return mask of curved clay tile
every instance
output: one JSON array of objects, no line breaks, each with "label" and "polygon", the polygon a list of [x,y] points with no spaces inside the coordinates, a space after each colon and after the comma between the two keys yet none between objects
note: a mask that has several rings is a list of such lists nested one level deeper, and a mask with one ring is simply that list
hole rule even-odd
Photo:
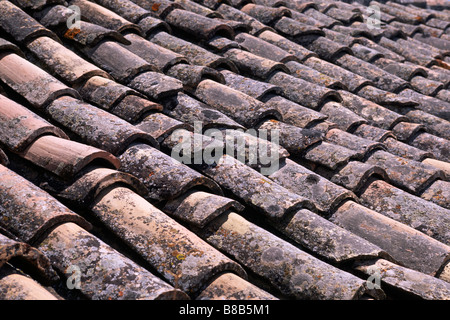
[{"label": "curved clay tile", "polygon": [[367,207],[380,213],[392,219],[400,222],[426,234],[431,237],[445,244],[450,245],[450,210],[441,207],[431,202],[412,195],[381,180],[376,180],[366,187],[364,191],[360,196],[361,203]]},{"label": "curved clay tile", "polygon": [[[375,42],[365,38],[359,38],[357,43],[360,43],[381,53],[388,59],[390,59],[396,62],[404,62],[405,58],[402,56],[380,45]],[[378,60],[374,62],[377,65]],[[397,76],[401,77],[400,75]]]},{"label": "curved clay tile", "polygon": [[255,273],[268,281],[284,294],[299,299],[357,299],[365,290],[362,280],[348,273],[338,269],[302,251],[296,247],[251,223],[235,213],[232,212],[222,218],[216,220],[208,230],[202,231],[203,237],[210,243],[219,249],[226,252]]},{"label": "curved clay tile", "polygon": [[116,187],[98,197],[91,207],[92,212],[111,230],[136,251],[173,285],[188,293],[194,293],[216,275],[224,271],[235,272],[245,278],[246,274],[242,267],[206,243],[197,236],[129,189],[121,187]]},{"label": "curved clay tile", "polygon": [[379,142],[384,142],[386,139],[390,137],[395,139],[395,136],[391,131],[387,130],[367,124],[363,124],[354,130],[353,134],[366,139]]},{"label": "curved clay tile", "polygon": [[304,150],[313,145],[321,141],[323,137],[321,133],[314,130],[307,129],[303,129],[293,125],[288,124],[275,120],[267,120],[261,124],[258,128],[258,130],[267,130],[269,139],[272,139],[272,132],[277,132],[279,141],[277,142],[284,148],[293,156],[297,155],[301,155]]},{"label": "curved clay tile", "polygon": [[395,135],[398,140],[402,141],[407,142],[412,138],[414,137],[420,132],[426,131],[426,129],[423,125],[415,123],[408,122],[402,121],[395,125],[392,129],[393,134]]},{"label": "curved clay tile", "polygon": [[220,36],[216,36],[207,41],[206,43],[209,49],[210,50],[214,52],[219,54],[226,51],[231,48],[236,48],[240,49],[242,48],[236,41]]},{"label": "curved clay tile", "polygon": [[450,210],[450,181],[437,180],[428,188],[422,193],[421,198],[434,203],[442,207]]},{"label": "curved clay tile", "polygon": [[354,45],[355,43],[359,41],[360,40],[351,35],[337,31],[339,26],[337,26],[332,29],[323,29],[325,37],[332,41],[340,44],[346,46],[350,47]]},{"label": "curved clay tile", "polygon": [[304,61],[303,60],[303,64],[339,81],[346,86],[350,92],[356,92],[362,88],[368,85],[372,84],[372,82],[365,78],[351,72],[338,66],[321,59],[315,57],[311,57]]},{"label": "curved clay tile", "polygon": [[355,260],[362,260],[379,257],[384,257],[391,260],[388,254],[375,245],[334,224],[326,219],[308,210],[303,209],[295,213],[291,219],[275,226],[277,229],[303,247],[333,263],[343,263]]},{"label": "curved clay tile", "polygon": [[317,54],[311,51],[296,43],[285,38],[274,32],[268,30],[263,32],[258,35],[258,37],[268,42],[277,46],[282,49],[298,58],[300,61],[304,61],[311,57],[317,57]]},{"label": "curved clay tile", "polygon": [[58,37],[54,33],[43,26],[15,5],[8,1],[0,1],[0,11],[3,13],[0,17],[0,25],[3,30],[14,38],[18,43],[25,43],[41,36],[47,36],[56,40],[59,41]]},{"label": "curved clay tile", "polygon": [[196,87],[195,96],[202,101],[213,108],[225,114],[237,122],[245,127],[251,128],[267,114],[265,110],[274,110],[266,106],[261,102],[241,92],[224,85],[211,80],[204,80]]},{"label": "curved clay tile", "polygon": [[151,14],[149,11],[139,6],[133,2],[129,0],[96,0],[95,2],[104,7],[116,13],[125,19],[133,23],[137,23]]},{"label": "curved clay tile", "polygon": [[130,0],[139,6],[145,9],[151,13],[153,17],[163,19],[172,11],[176,9],[182,9],[182,6],[180,4],[173,2],[169,0]]},{"label": "curved clay tile", "polygon": [[299,12],[300,11],[291,10],[292,19],[293,19],[303,24],[309,25],[313,27],[320,28],[324,28],[325,26],[325,24],[320,21],[313,18],[304,14]]},{"label": "curved clay tile", "polygon": [[402,56],[407,60],[415,64],[425,67],[429,67],[437,64],[436,58],[429,54],[425,55],[422,53],[416,50],[416,46],[412,45],[408,42],[402,39],[398,39],[396,42],[385,37],[382,37],[378,44],[389,49]]},{"label": "curved clay tile", "polygon": [[283,72],[278,72],[269,78],[269,82],[282,88],[283,90],[283,96],[295,102],[315,110],[319,110],[327,101],[342,101],[342,99],[337,91],[325,87],[294,77]]},{"label": "curved clay tile", "polygon": [[160,72],[165,72],[171,67],[178,63],[187,62],[187,61],[183,56],[165,48],[151,42],[133,33],[130,33],[124,36],[131,43],[127,45],[122,46],[145,60],[153,66],[157,70]]},{"label": "curved clay tile", "polygon": [[83,53],[89,57],[96,65],[109,73],[112,77],[118,81],[126,83],[142,72],[156,70],[156,68],[150,64],[144,59],[128,50],[117,42],[106,40],[91,48],[87,47],[82,48]]},{"label": "curved clay tile", "polygon": [[319,21],[324,24],[326,28],[331,28],[336,25],[340,25],[343,23],[342,22],[331,17],[325,14],[324,14],[312,7],[308,8],[306,8],[302,13]]},{"label": "curved clay tile", "polygon": [[135,144],[126,150],[120,157],[122,165],[121,170],[122,171],[132,174],[141,180],[149,190],[149,197],[160,201],[175,198],[197,186],[202,186],[214,192],[221,194],[222,192],[217,183],[169,156],[151,147],[141,144]]},{"label": "curved clay tile", "polygon": [[279,8],[269,7],[261,5],[255,4],[247,4],[240,9],[240,11],[245,13],[260,21],[262,24],[270,25],[277,20],[281,19],[283,17],[291,17],[291,13],[289,9],[285,8]]},{"label": "curved clay tile", "polygon": [[146,37],[150,37],[153,33],[156,33],[161,31],[169,33],[169,34],[172,33],[172,30],[168,24],[164,21],[154,17],[150,16],[148,16],[139,21],[138,25],[141,29],[143,33]]},{"label": "curved clay tile", "polygon": [[221,2],[219,7],[215,10],[219,13],[226,19],[233,20],[245,23],[251,28],[250,34],[257,36],[257,35],[266,30],[273,30],[271,27],[267,26],[256,19],[245,13],[222,2]]},{"label": "curved clay tile", "polygon": [[430,152],[434,155],[434,157],[442,161],[450,162],[450,141],[446,139],[438,137],[428,133],[424,132],[425,133],[421,133],[411,141],[411,145],[423,150]]},{"label": "curved clay tile", "polygon": [[218,165],[209,167],[202,169],[203,173],[212,178],[224,188],[230,191],[241,200],[260,211],[269,218],[279,219],[296,209],[305,208],[315,209],[313,204],[305,198],[293,193],[276,183],[270,180],[255,170],[228,155],[223,155]]},{"label": "curved clay tile", "polygon": [[[291,137],[285,128],[280,129],[280,126],[265,126],[264,124],[256,130],[252,134],[241,130],[227,129],[223,131],[220,137],[212,135],[211,138],[222,141],[227,149],[224,151],[229,155],[253,168],[257,170],[261,168],[268,167],[273,162],[278,163],[289,156],[289,152],[284,148],[289,146],[289,142],[294,146],[294,142],[288,141]],[[310,141],[306,138],[302,141],[306,134],[293,138],[300,144],[306,144]],[[274,142],[270,131],[274,129],[278,129],[278,140]],[[299,130],[293,133],[299,134],[303,129],[291,126],[293,128]],[[272,121],[279,123],[274,120],[267,122],[272,124]],[[269,158],[264,160],[263,156]],[[232,146],[231,150],[228,149]]]},{"label": "curved clay tile", "polygon": [[442,83],[429,79],[425,78],[421,76],[414,76],[410,81],[410,83],[413,89],[425,95],[430,96],[436,96],[443,88],[444,87]]},{"label": "curved clay tile", "polygon": [[190,0],[174,0],[174,2],[179,4],[183,9],[188,10],[194,13],[210,18],[223,18],[222,15],[211,9],[207,7]]},{"label": "curved clay tile", "polygon": [[[55,271],[54,271],[48,258],[40,251],[26,243],[18,242],[0,234],[0,269],[2,269],[6,263],[13,259],[19,263],[26,263],[32,273],[36,273],[40,278],[46,282],[52,282],[58,280],[59,278]],[[20,262],[16,260],[20,258]]]},{"label": "curved clay tile", "polygon": [[68,29],[67,23],[68,19],[76,12],[66,7],[61,5],[56,5],[45,9],[34,15],[45,27],[53,29],[62,38],[71,40],[83,46],[93,46],[97,44],[102,40],[106,38],[111,38],[119,42],[127,44],[128,42],[119,32],[105,28],[99,25],[84,21],[79,21],[80,28],[72,28]]},{"label": "curved clay tile", "polygon": [[13,301],[20,300],[26,301],[35,300],[58,300],[58,298],[47,290],[37,282],[23,273],[24,272],[11,266],[7,265],[0,269],[0,285],[2,289],[0,292],[0,300],[9,300]]},{"label": "curved clay tile", "polygon": [[120,253],[93,235],[73,223],[65,223],[54,229],[37,247],[51,260],[53,266],[68,277],[74,275],[78,269],[80,278],[80,291],[86,297],[93,300],[123,299],[130,300],[189,299],[185,292],[176,289]]},{"label": "curved clay tile", "polygon": [[59,43],[48,37],[40,37],[27,44],[27,47],[42,65],[52,74],[72,85],[78,83],[82,82],[91,77],[96,76],[101,76],[105,78],[110,78],[109,74],[79,56]]},{"label": "curved clay tile", "polygon": [[247,33],[239,33],[235,38],[235,40],[241,47],[250,52],[259,56],[272,60],[279,62],[285,63],[292,60],[300,61],[300,59],[294,55],[269,42],[264,40],[261,36],[257,37],[251,35]]},{"label": "curved clay tile", "polygon": [[392,93],[375,87],[371,85],[367,85],[357,90],[356,94],[361,97],[383,106],[404,107],[415,107],[420,105],[408,96],[403,93],[408,92],[413,91],[407,88],[398,94]]},{"label": "curved clay tile", "polygon": [[232,62],[225,58],[217,55],[201,47],[194,44],[171,35],[166,32],[159,32],[152,35],[149,39],[150,41],[170,50],[182,55],[187,59],[189,63],[214,68],[221,66],[231,70],[237,72],[237,68]]},{"label": "curved clay tile", "polygon": [[300,105],[280,96],[272,96],[265,100],[265,105],[276,110],[281,114],[282,120],[286,123],[302,128],[308,127],[314,123],[321,122],[329,117],[326,115]]},{"label": "curved clay tile", "polygon": [[47,111],[53,120],[57,122],[78,136],[86,143],[104,150],[116,155],[123,151],[134,141],[138,140],[147,142],[151,145],[158,147],[158,143],[148,134],[138,129],[129,123],[105,111],[79,100],[68,97],[63,97],[54,101],[47,109]]},{"label": "curved clay tile", "polygon": [[105,28],[119,32],[123,32],[127,31],[136,32],[140,34],[143,33],[139,26],[127,20],[119,15],[108,9],[98,4],[85,0],[71,0],[69,4],[77,6],[80,8],[81,16],[85,19],[94,24],[100,25]]},{"label": "curved clay tile", "polygon": [[443,30],[446,30],[449,26],[450,28],[450,21],[440,20],[442,19],[436,18],[431,18],[424,24],[427,26]]},{"label": "curved clay tile", "polygon": [[305,159],[325,167],[329,169],[334,170],[346,164],[350,161],[356,159],[358,159],[362,156],[357,151],[353,150],[334,144],[329,143],[325,141],[317,145],[315,145],[308,149],[304,155]]},{"label": "curved clay tile", "polygon": [[201,228],[205,227],[210,222],[228,210],[233,209],[237,211],[241,211],[245,208],[240,203],[231,199],[206,192],[193,190],[175,199],[168,201],[164,206],[163,211],[168,213],[174,218],[182,220],[191,225]]},{"label": "curved clay tile", "polygon": [[58,193],[58,197],[83,206],[91,204],[98,195],[104,190],[114,185],[121,184],[132,190],[145,198],[148,193],[147,189],[139,179],[130,174],[102,167],[91,166],[86,170],[71,184],[67,186],[61,191]]},{"label": "curved clay tile", "polygon": [[146,116],[142,121],[134,125],[139,129],[150,134],[154,139],[160,142],[166,138],[173,132],[178,129],[192,130],[192,127],[188,124],[183,123],[164,114],[159,112],[155,112]]},{"label": "curved clay tile", "polygon": [[34,185],[6,167],[0,166],[0,197],[4,200],[0,206],[1,226],[23,241],[32,244],[44,237],[46,233],[54,227],[62,223],[69,222],[75,222],[86,228],[90,228],[90,224],[77,214],[73,212],[59,202],[47,193]]},{"label": "curved clay tile", "polygon": [[341,44],[333,41],[323,36],[313,35],[307,35],[303,36],[296,37],[296,42],[310,50],[316,53],[323,59],[329,61],[334,61],[336,57],[338,57],[343,54],[347,54],[351,55],[353,54],[350,47]]},{"label": "curved clay tile", "polygon": [[88,79],[82,86],[78,88],[78,91],[84,100],[94,104],[104,109],[108,110],[112,109],[121,101],[126,97],[130,95],[134,95],[139,97],[143,97],[143,95],[134,90],[130,88],[115,82],[111,79],[98,76],[95,76]]},{"label": "curved clay tile", "polygon": [[427,129],[427,131],[440,137],[450,140],[450,122],[446,120],[436,116],[432,115],[421,110],[412,110],[408,112],[407,111],[406,115],[411,121],[425,125]]},{"label": "curved clay tile", "polygon": [[204,129],[215,128],[232,128],[236,129],[239,128],[243,129],[243,127],[229,117],[222,113],[209,107],[205,104],[185,94],[180,92],[165,104],[165,112],[173,118],[193,126],[196,121],[202,123]]},{"label": "curved clay tile", "polygon": [[282,71],[288,73],[289,71],[284,64],[268,59],[258,56],[250,52],[232,48],[223,54],[226,58],[230,59],[239,69],[242,73],[250,75],[250,76],[265,80],[272,74],[276,71]]},{"label": "curved clay tile", "polygon": [[370,180],[377,176],[381,178],[386,181],[389,181],[389,178],[386,173],[383,169],[377,166],[365,163],[358,161],[351,161],[347,164],[330,178],[330,181],[346,188],[352,191],[356,194],[359,194],[361,190],[365,187]]},{"label": "curved clay tile", "polygon": [[175,65],[167,70],[166,74],[179,80],[183,82],[183,86],[185,91],[195,91],[198,84],[202,81],[206,79],[210,79],[216,82],[221,83],[225,83],[225,79],[221,73],[214,69],[209,67],[193,65],[185,64],[180,64]]},{"label": "curved clay tile", "polygon": [[344,84],[339,81],[320,72],[314,69],[302,64],[295,61],[289,61],[284,63],[288,68],[293,76],[294,76],[312,83],[332,89],[341,89],[345,90],[347,89]]},{"label": "curved clay tile", "polygon": [[225,273],[213,281],[197,296],[196,300],[278,300],[277,298],[243,279],[232,273]]},{"label": "curved clay tile", "polygon": [[434,156],[431,152],[425,151],[405,143],[391,137],[389,137],[382,142],[386,147],[386,151],[392,154],[396,155],[400,157],[417,161],[421,162],[427,158],[434,158]]},{"label": "curved clay tile", "polygon": [[247,78],[227,70],[222,70],[221,73],[224,76],[226,85],[234,89],[242,92],[256,99],[264,101],[268,95],[275,94],[280,94],[282,90],[281,88],[272,84]]},{"label": "curved clay tile", "polygon": [[413,77],[417,76],[428,77],[427,69],[413,64],[408,64],[393,60],[389,58],[380,58],[375,61],[374,64],[386,71],[395,75],[401,78],[406,81],[410,81]]},{"label": "curved clay tile", "polygon": [[363,272],[369,276],[372,274],[368,270],[380,270],[381,285],[390,285],[403,292],[421,299],[432,300],[442,300],[447,299],[450,294],[450,287],[448,282],[439,279],[395,264],[383,259],[378,259],[378,260],[363,262],[355,262],[355,269]]},{"label": "curved clay tile", "polygon": [[128,84],[128,86],[144,94],[150,98],[154,100],[158,100],[172,96],[182,91],[183,87],[183,83],[177,79],[158,72],[148,71],[139,74],[132,79]]},{"label": "curved clay tile", "polygon": [[326,141],[327,141],[358,152],[358,158],[363,159],[369,154],[370,154],[376,150],[386,150],[386,147],[382,143],[362,138],[339,129],[332,129],[328,131],[326,137]]},{"label": "curved clay tile", "polygon": [[419,104],[416,108],[421,110],[444,119],[449,119],[450,113],[450,103],[443,101],[433,97],[427,96],[410,89],[406,89],[399,93],[399,96],[404,97],[413,101]]},{"label": "curved clay tile", "polygon": [[358,21],[363,22],[364,20],[363,15],[359,12],[352,11],[339,9],[340,8],[331,8],[325,12],[324,13],[328,16],[341,22],[348,25],[356,21]]},{"label": "curved clay tile", "polygon": [[292,161],[286,158],[286,164],[279,170],[268,177],[293,192],[311,200],[319,211],[324,212],[331,212],[344,201],[350,199],[357,201],[355,195],[350,191],[337,185]]},{"label": "curved clay tile", "polygon": [[80,96],[77,91],[68,87],[52,76],[33,64],[19,56],[11,53],[12,54],[0,54],[0,79],[16,92],[23,97],[33,106],[39,108],[43,108],[60,96],[67,95],[77,98]]},{"label": "curved clay tile", "polygon": [[168,14],[165,18],[166,22],[173,27],[188,33],[193,34],[200,39],[205,40],[209,40],[217,34],[219,34],[225,37],[232,39],[234,38],[234,31],[230,26],[215,19],[205,17],[190,11],[175,9]]},{"label": "curved clay tile", "polygon": [[350,132],[355,128],[362,124],[368,123],[366,120],[355,113],[341,104],[336,102],[331,101],[324,104],[320,110],[320,112],[328,116],[328,120],[336,124],[338,128],[344,131],[348,131]]},{"label": "curved clay tile", "polygon": [[406,189],[413,194],[418,194],[423,191],[423,189],[427,187],[434,181],[440,178],[443,179],[443,172],[431,166],[412,160],[405,159],[391,154],[382,150],[378,150],[367,159],[366,163],[377,165],[385,170],[393,184]]},{"label": "curved clay tile", "polygon": [[0,38],[0,52],[4,51],[8,52],[12,52],[20,56],[24,56],[24,55],[20,48],[14,44],[2,38]]},{"label": "curved clay tile", "polygon": [[388,130],[394,126],[398,123],[404,121],[408,121],[408,118],[376,103],[349,92],[342,90],[338,90],[339,93],[343,100],[342,105],[368,121],[369,124]]},{"label": "curved clay tile", "polygon": [[408,82],[384,70],[379,68],[374,65],[348,54],[344,54],[339,57],[335,58],[334,60],[336,64],[367,79],[371,80],[376,87],[383,90],[391,92],[396,93],[406,88],[409,88],[410,86]]},{"label": "curved clay tile", "polygon": [[323,36],[324,32],[320,29],[316,27],[306,24],[297,21],[287,17],[283,17],[274,23],[274,29],[275,29],[282,34],[286,35],[289,37],[295,38],[310,35],[318,35]]},{"label": "curved clay tile", "polygon": [[72,178],[84,168],[94,161],[102,160],[110,166],[116,169],[120,168],[120,163],[118,159],[109,153],[99,149],[73,141],[51,136],[42,136],[29,145],[20,155],[24,158],[41,167],[63,178]]},{"label": "curved clay tile", "polygon": [[0,123],[2,128],[0,132],[0,141],[13,152],[21,152],[31,144],[35,140],[41,136],[46,135],[54,135],[66,139],[69,137],[60,129],[52,125],[26,108],[9,99],[2,95],[0,95]]},{"label": "curved clay tile", "polygon": [[[438,272],[448,259],[450,251],[450,247],[402,223],[391,219],[352,201],[348,201],[341,206],[333,215],[330,220],[336,224],[367,240],[383,249],[397,261],[404,266],[433,276]],[[381,233],[386,236],[380,236]]]},{"label": "curved clay tile", "polygon": [[133,124],[135,124],[140,121],[148,113],[158,111],[162,111],[163,107],[162,105],[153,102],[149,100],[133,94],[134,95],[128,95],[121,100],[118,104],[114,106],[111,112],[115,115]]}]

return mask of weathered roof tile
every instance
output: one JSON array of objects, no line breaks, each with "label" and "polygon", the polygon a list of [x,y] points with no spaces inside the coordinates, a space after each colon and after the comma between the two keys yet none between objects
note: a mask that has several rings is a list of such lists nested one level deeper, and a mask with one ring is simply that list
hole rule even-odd
[{"label": "weathered roof tile", "polygon": [[23,241],[32,244],[43,238],[47,232],[57,225],[66,222],[75,222],[89,229],[90,224],[77,214],[73,212],[59,202],[47,193],[12,171],[3,166],[0,166],[0,174],[1,178],[0,189],[0,195],[3,200],[0,206],[0,213],[2,217],[1,224],[4,228],[16,236]]}]

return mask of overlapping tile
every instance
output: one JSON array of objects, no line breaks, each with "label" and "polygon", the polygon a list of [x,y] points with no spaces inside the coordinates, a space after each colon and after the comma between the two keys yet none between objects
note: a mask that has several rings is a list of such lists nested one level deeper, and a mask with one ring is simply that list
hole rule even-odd
[{"label": "overlapping tile", "polygon": [[[384,267],[381,282],[404,296],[431,299],[448,298],[448,163],[448,51],[445,32],[450,21],[445,11],[432,11],[391,3],[381,5],[381,29],[369,28],[366,7],[353,3],[322,1],[208,1],[75,0],[68,3],[82,8],[80,28],[70,29],[66,22],[75,13],[60,1],[3,1],[0,5],[10,14],[0,19],[0,25],[7,39],[0,42],[0,73],[3,113],[0,161],[25,177],[27,181],[5,168],[7,178],[42,195],[42,202],[31,210],[32,203],[1,201],[1,205],[20,207],[36,218],[23,227],[12,218],[0,231],[38,246],[62,275],[73,262],[87,271],[91,265],[106,266],[110,258],[123,262],[122,267],[92,270],[80,294],[89,299],[171,299],[186,298],[211,299],[273,299],[282,295],[302,299],[384,298],[383,291],[365,290],[369,267]],[[22,279],[10,268],[2,278],[11,298],[58,298],[29,280],[23,295],[16,295]],[[101,240],[69,221],[88,226],[75,212],[80,211],[109,234]],[[268,164],[250,162],[250,152],[262,148],[278,155]],[[147,261],[144,269],[109,246],[108,241],[119,241],[128,255]],[[243,268],[257,274],[271,292],[266,292],[246,280]],[[206,162],[201,156],[210,151],[227,153],[215,163]],[[59,207],[57,201],[30,182],[40,185],[70,207],[67,212]],[[45,202],[58,207],[53,216],[39,212]],[[226,145],[236,147],[236,139],[245,141],[241,152],[226,150]],[[267,130],[271,135],[252,137],[250,129]],[[1,196],[5,199],[17,191],[8,187]],[[149,240],[161,250],[148,252]],[[102,253],[99,257],[84,254],[88,250]],[[296,267],[287,272],[282,268],[289,263]],[[167,283],[153,277],[155,269]],[[279,146],[270,141],[279,133]],[[109,284],[111,276],[122,280]],[[416,284],[427,282],[419,291]]]}]

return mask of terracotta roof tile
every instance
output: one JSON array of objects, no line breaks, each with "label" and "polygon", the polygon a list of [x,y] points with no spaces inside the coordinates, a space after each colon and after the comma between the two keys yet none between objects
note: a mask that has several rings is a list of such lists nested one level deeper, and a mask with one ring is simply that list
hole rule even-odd
[{"label": "terracotta roof tile", "polygon": [[[56,39],[58,39],[54,33],[43,26],[15,5],[8,1],[0,1],[0,7],[3,13],[4,13],[0,19],[0,26],[18,42],[27,42],[37,37],[43,36],[47,36]],[[17,28],[19,22],[20,28]]]},{"label": "terracotta roof tile", "polygon": [[55,99],[64,95],[69,95],[78,99],[79,95],[77,91],[68,87],[52,76],[23,58],[13,53],[8,54],[1,54],[0,59],[0,79],[11,88],[27,100],[32,106],[39,108],[43,108]]},{"label": "terracotta roof tile", "polygon": [[8,263],[14,263],[15,260],[18,265],[21,264],[26,267],[40,279],[38,280],[43,280],[48,284],[56,281],[60,278],[53,269],[49,260],[43,253],[26,243],[13,240],[1,234],[0,235],[0,268],[2,268]]},{"label": "terracotta roof tile", "polygon": [[[340,226],[380,247],[393,257],[393,258],[404,266],[433,276],[445,265],[448,258],[449,250],[448,246],[424,234],[401,223],[384,216],[352,201],[348,201],[337,210],[331,218],[331,221]],[[380,238],[379,234],[386,235]]]},{"label": "terracotta roof tile", "polygon": [[[173,284],[188,293],[196,292],[205,282],[216,274],[225,270],[237,272],[243,277],[247,276],[241,267],[222,254],[212,248],[188,230],[180,225],[132,191],[126,188],[117,187],[99,196],[92,206],[92,212],[129,245],[137,251]],[[150,246],[154,250],[147,250]],[[184,271],[188,268],[189,272]]]},{"label": "terracotta roof tile", "polygon": [[[73,272],[75,265],[80,271],[81,281],[80,291],[88,298],[97,300],[120,299],[187,299],[186,293],[174,288],[121,254],[99,239],[73,223],[65,223],[54,229],[45,240],[39,243],[38,247],[50,260],[55,267],[62,273]],[[114,281],[122,278],[121,282]]]},{"label": "terracotta roof tile", "polygon": [[211,190],[220,194],[221,191],[216,182],[211,180],[194,170],[161,152],[149,146],[142,144],[137,144],[128,148],[119,158],[122,163],[121,170],[132,174],[140,179],[149,190],[149,197],[156,200],[171,199],[176,197],[190,189],[196,186],[202,185]]},{"label": "terracotta roof tile", "polygon": [[2,217],[2,224],[4,228],[27,243],[35,243],[44,237],[46,232],[59,224],[67,222],[75,222],[80,224],[85,227],[89,228],[89,223],[85,221],[82,217],[68,209],[47,193],[7,168],[0,165],[1,175],[1,195],[3,199],[0,209]]},{"label": "terracotta roof tile", "polygon": [[[347,299],[446,298],[450,279],[448,226],[449,148],[448,96],[450,52],[448,46],[448,12],[390,3],[381,5],[381,28],[371,28],[367,6],[339,1],[227,0],[177,0],[173,1],[109,0],[38,1],[2,0],[0,6],[8,14],[0,18],[0,90],[0,159],[3,177],[0,187],[0,232],[15,241],[24,241],[41,250],[61,277],[50,287],[31,269],[24,269],[15,257],[0,269],[1,299],[47,299]],[[371,267],[383,267],[381,289],[369,290],[366,282]],[[82,288],[76,292],[64,289],[74,266],[82,270]],[[72,4],[82,7],[80,21]],[[15,249],[26,247],[16,242]]]},{"label": "terracotta roof tile", "polygon": [[0,94],[0,119],[2,128],[0,136],[0,142],[14,152],[20,152],[24,150],[36,139],[44,135],[53,135],[67,139],[67,135],[60,129],[52,125],[48,122],[21,105]]},{"label": "terracotta roof tile", "polygon": [[225,273],[208,285],[196,299],[199,300],[277,300],[275,297],[237,276],[232,273]]},{"label": "terracotta roof tile", "polygon": [[402,290],[403,291],[418,297],[429,300],[439,300],[446,299],[447,293],[450,289],[447,282],[435,278],[424,274],[392,263],[382,259],[380,259],[373,262],[367,262],[357,263],[356,269],[364,272],[368,274],[369,267],[374,266],[382,270],[381,278],[382,282],[393,286]]},{"label": "terracotta roof tile", "polygon": [[125,150],[130,143],[138,139],[145,141],[154,146],[159,146],[155,139],[148,134],[125,121],[103,110],[81,101],[70,97],[62,97],[55,100],[48,106],[47,110],[52,119],[67,128],[82,139],[83,141],[116,155]]}]

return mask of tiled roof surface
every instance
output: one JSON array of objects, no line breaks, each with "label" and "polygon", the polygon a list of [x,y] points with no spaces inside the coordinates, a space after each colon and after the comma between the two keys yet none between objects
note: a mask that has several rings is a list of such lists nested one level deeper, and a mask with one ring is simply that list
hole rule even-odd
[{"label": "tiled roof surface", "polygon": [[[450,9],[433,10],[392,2],[369,2],[380,9],[380,28],[369,26],[366,5],[328,0],[72,0],[0,0],[0,299],[324,299],[392,299],[397,298],[450,299]],[[181,162],[175,158],[182,142],[204,153],[219,150],[226,151],[218,163],[209,163],[195,152],[183,152]],[[248,159],[254,151],[268,150],[279,166],[265,174],[267,163]],[[249,128],[279,132],[279,145],[269,136],[251,135]],[[241,155],[225,148],[242,138],[246,145]],[[380,287],[371,285],[374,274],[380,276]],[[219,129],[220,136],[207,136],[208,129]],[[192,142],[180,140],[181,135],[192,137]],[[76,26],[77,9],[82,17]]]}]

